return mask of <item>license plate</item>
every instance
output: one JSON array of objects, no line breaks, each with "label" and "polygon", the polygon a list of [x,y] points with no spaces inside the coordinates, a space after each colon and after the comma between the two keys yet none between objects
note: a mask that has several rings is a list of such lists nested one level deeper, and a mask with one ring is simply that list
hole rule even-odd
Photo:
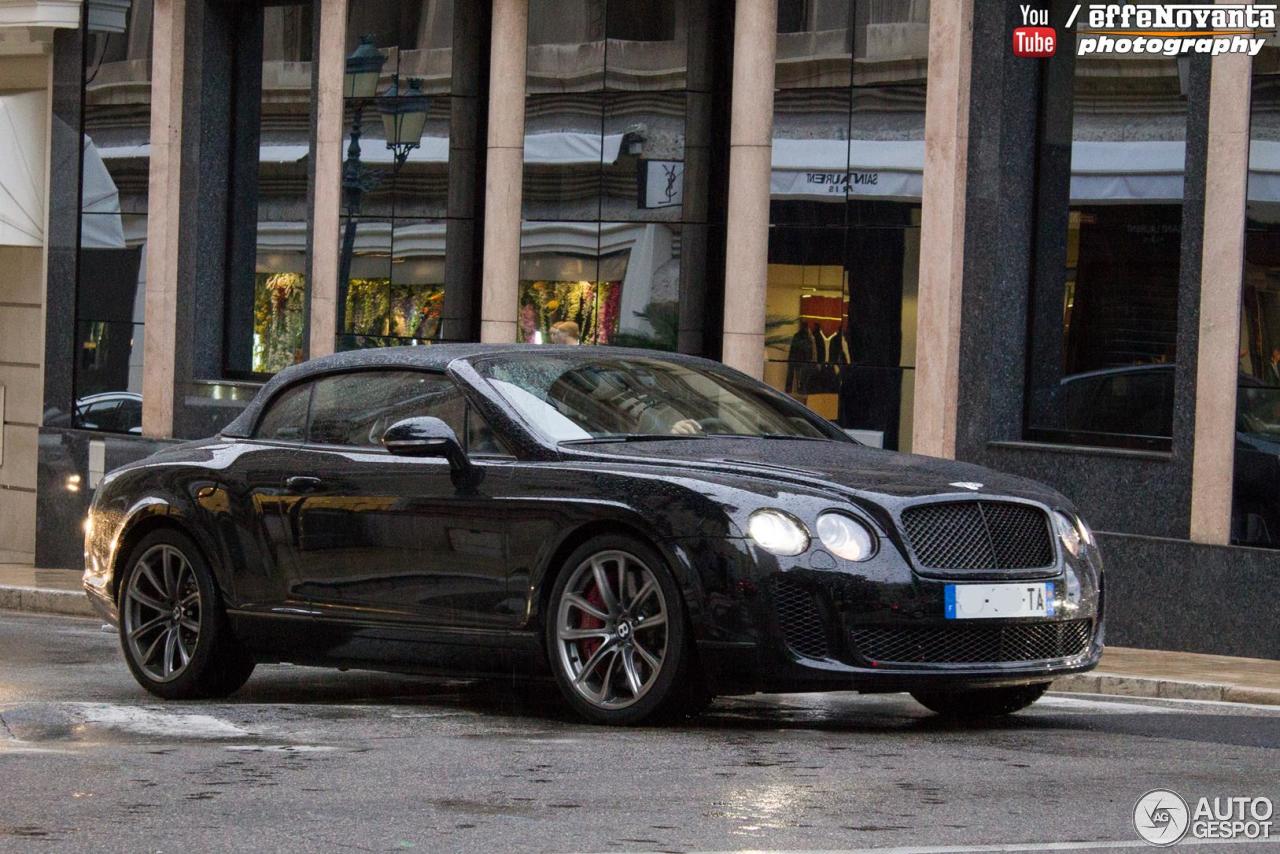
[{"label": "license plate", "polygon": [[1037,582],[1021,584],[947,584],[945,588],[945,615],[947,619],[972,619],[1028,617],[1054,617],[1054,582]]}]

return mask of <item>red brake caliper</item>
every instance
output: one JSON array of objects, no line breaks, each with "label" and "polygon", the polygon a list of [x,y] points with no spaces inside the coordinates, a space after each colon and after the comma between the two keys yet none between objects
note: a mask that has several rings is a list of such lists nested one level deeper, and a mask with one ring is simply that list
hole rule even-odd
[{"label": "red brake caliper", "polygon": [[[585,600],[601,611],[606,611],[604,601],[596,582],[592,580],[589,587],[585,591]],[[580,641],[580,653],[584,662],[588,661],[604,642],[598,638],[585,638]],[[585,612],[580,612],[578,628],[585,629],[594,629],[603,627],[605,622]]]}]

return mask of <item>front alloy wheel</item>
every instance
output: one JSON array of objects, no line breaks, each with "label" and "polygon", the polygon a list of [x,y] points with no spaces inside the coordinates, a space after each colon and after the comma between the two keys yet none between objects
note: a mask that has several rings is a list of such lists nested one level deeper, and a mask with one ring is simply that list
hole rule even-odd
[{"label": "front alloy wheel", "polygon": [[693,684],[681,596],[661,557],[642,543],[621,537],[600,537],[585,544],[570,557],[552,592],[547,625],[548,652],[562,693],[579,712],[595,722],[619,724],[635,723],[659,711],[682,706],[693,712],[683,689]]},{"label": "front alloy wheel", "polygon": [[159,682],[168,682],[180,676],[188,666],[199,641],[201,614],[201,594],[191,565],[179,549],[167,543],[158,543],[144,552],[137,561],[124,597],[123,634],[133,661],[151,678]]},{"label": "front alloy wheel", "polygon": [[184,532],[165,527],[143,537],[131,551],[121,576],[119,602],[119,631],[126,662],[138,683],[151,693],[167,699],[196,699],[227,696],[242,686],[254,670],[254,659],[232,634],[213,573],[196,544]]}]

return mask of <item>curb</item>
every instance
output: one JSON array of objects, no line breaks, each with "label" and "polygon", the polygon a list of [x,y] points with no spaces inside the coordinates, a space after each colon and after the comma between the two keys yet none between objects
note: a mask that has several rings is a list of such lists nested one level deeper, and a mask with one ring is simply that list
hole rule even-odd
[{"label": "curb", "polygon": [[0,585],[0,610],[7,610],[30,613],[40,613],[93,618],[97,615],[84,592],[4,585]]},{"label": "curb", "polygon": [[1239,686],[1230,684],[1188,681],[1098,672],[1061,677],[1052,683],[1052,690],[1059,692],[1098,694],[1166,699],[1201,700],[1280,706],[1280,690]]}]

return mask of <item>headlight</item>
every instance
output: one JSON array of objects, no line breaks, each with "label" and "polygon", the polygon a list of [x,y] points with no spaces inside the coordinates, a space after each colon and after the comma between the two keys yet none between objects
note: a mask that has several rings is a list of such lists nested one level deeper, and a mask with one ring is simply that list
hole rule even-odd
[{"label": "headlight", "polygon": [[1085,547],[1093,547],[1095,543],[1094,535],[1091,529],[1079,515],[1075,515],[1075,519],[1076,527],[1081,540]]},{"label": "headlight", "polygon": [[1075,521],[1060,511],[1053,511],[1054,524],[1059,537],[1067,551],[1074,557],[1078,557],[1083,547],[1083,542],[1080,532],[1076,526]]},{"label": "headlight", "polygon": [[766,509],[756,511],[750,516],[748,524],[748,534],[755,543],[765,550],[778,555],[789,556],[797,555],[805,551],[809,544],[809,535],[801,523],[793,517],[779,510]]},{"label": "headlight", "polygon": [[837,556],[850,561],[862,561],[871,557],[875,549],[875,541],[871,533],[863,524],[844,514],[833,512],[827,512],[818,517],[816,528],[818,536],[823,545]]}]

